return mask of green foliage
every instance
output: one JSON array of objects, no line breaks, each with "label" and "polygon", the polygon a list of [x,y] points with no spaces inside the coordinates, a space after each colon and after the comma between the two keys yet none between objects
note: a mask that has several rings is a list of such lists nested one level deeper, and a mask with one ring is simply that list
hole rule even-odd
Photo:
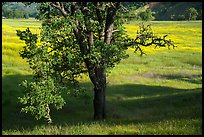
[{"label": "green foliage", "polygon": [[22,51],[20,51],[20,54],[22,58],[27,58],[31,69],[33,69],[34,73],[34,82],[28,82],[26,81],[22,82],[21,87],[22,85],[25,89],[25,94],[23,97],[19,97],[20,102],[25,105],[27,106],[23,108],[22,107],[22,112],[26,112],[27,113],[29,112],[37,118],[35,119],[39,119],[42,117],[46,118],[48,123],[52,122],[50,114],[50,105],[54,105],[57,109],[63,108],[61,107],[66,103],[63,99],[60,94],[64,89],[64,88],[56,83],[52,76],[51,70],[49,68],[49,56],[46,51],[47,51],[47,47],[40,48],[36,46],[37,40],[37,34],[32,34],[28,27],[26,30],[27,31],[23,31],[17,30],[17,34],[20,38],[20,39],[25,41],[26,46],[24,46]]},{"label": "green foliage", "polygon": [[125,5],[123,6],[129,9],[133,8],[137,8],[142,7],[149,3],[150,2],[122,2],[122,5]]},{"label": "green foliage", "polygon": [[25,44],[29,46],[25,46],[23,47],[24,49],[19,53],[22,58],[25,58],[32,59],[35,54],[35,52],[37,48],[36,49],[37,45],[36,46],[37,42],[37,38],[38,40],[37,34],[32,34],[29,28],[28,28],[24,31],[17,30],[17,36],[18,36],[21,38],[19,39],[25,41]]},{"label": "green foliage", "polygon": [[137,20],[141,20],[140,15],[138,15],[142,12],[145,12],[145,10],[146,9],[142,8],[150,2],[121,2],[121,5],[123,5],[122,12],[123,10],[122,17],[123,18],[127,21]]},{"label": "green foliage", "polygon": [[24,81],[23,80],[22,85],[25,89],[25,94],[23,97],[19,97],[20,103],[24,104],[22,105],[27,105],[26,107],[22,108],[22,112],[28,113],[29,112],[33,115],[34,115],[36,119],[40,119],[42,117],[46,118],[46,119],[48,123],[52,123],[52,120],[50,114],[50,107],[51,105],[55,107],[57,109],[61,109],[62,107],[65,103],[64,99],[61,96],[59,90],[60,89],[56,87],[54,81],[50,78],[47,79],[42,81],[36,82],[30,82]]},{"label": "green foliage", "polygon": [[186,9],[187,10],[191,8],[195,8],[196,9],[198,13],[197,17],[198,20],[202,20],[202,2],[155,2],[155,7],[154,4],[151,8],[152,11],[155,12],[155,20],[188,20],[188,18],[184,17],[186,13]]},{"label": "green foliage", "polygon": [[27,2],[4,2],[4,4],[2,6],[2,16],[6,18],[24,18],[26,19],[30,17],[36,17],[37,15],[38,8],[38,4],[34,3],[27,4]]},{"label": "green foliage", "polygon": [[152,11],[149,9],[145,10],[144,12],[140,12],[138,16],[139,16],[141,20],[145,21],[149,21],[154,20],[154,16],[152,15]]},{"label": "green foliage", "polygon": [[188,9],[185,11],[185,18],[188,20],[196,20],[196,19],[198,15],[198,13],[196,9],[192,7]]},{"label": "green foliage", "polygon": [[[89,59],[92,65],[103,66],[108,68],[113,67],[115,63],[119,63],[122,58],[126,58],[127,56],[123,49],[128,49],[121,45],[124,40],[127,36],[124,31],[124,27],[122,27],[122,23],[120,20],[120,16],[119,14],[115,20],[115,28],[117,31],[113,33],[113,37],[112,44],[110,45],[105,44],[104,39],[99,40],[98,31],[105,27],[105,17],[103,12],[108,4],[103,4],[99,5],[99,9],[101,10],[102,24],[99,24],[96,13],[95,14],[94,8],[95,8],[93,3],[89,3],[85,6],[81,7],[89,11],[84,17],[80,11],[76,16],[79,21],[83,23],[81,29],[86,29],[87,26],[93,33],[94,42],[91,47],[87,47],[87,53],[82,53],[79,44],[76,39],[72,28],[79,27],[74,24],[73,19],[70,15],[66,18],[55,16],[54,11],[49,13],[49,17],[45,7],[49,7],[49,3],[44,3],[41,12],[42,17],[44,17],[42,27],[43,28],[42,33],[42,40],[46,42],[48,46],[52,49],[52,53],[56,56],[60,54],[67,56],[62,58],[67,58],[67,60],[70,60],[70,63],[64,60],[60,61],[56,66],[60,66],[66,62],[66,66],[61,68],[68,69],[74,74],[78,74],[86,71],[86,65],[85,67],[84,60]],[[82,35],[87,37],[86,31],[84,31]],[[85,41],[88,46],[88,40],[85,40]],[[71,5],[64,3],[68,7]],[[84,69],[85,71],[80,71]]]},{"label": "green foliage", "polygon": [[112,68],[123,59],[127,58],[128,56],[125,51],[127,48],[121,45],[113,44],[107,45],[103,42],[99,41],[95,41],[92,48],[90,52],[91,53],[84,57],[87,58],[89,58],[91,62],[96,64],[101,65],[105,64],[105,67],[108,68]]}]

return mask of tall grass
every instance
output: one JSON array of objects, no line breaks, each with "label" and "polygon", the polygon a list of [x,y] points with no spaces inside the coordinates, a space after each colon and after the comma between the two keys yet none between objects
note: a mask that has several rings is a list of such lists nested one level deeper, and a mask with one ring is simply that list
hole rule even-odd
[{"label": "tall grass", "polygon": [[[67,103],[62,110],[52,111],[51,114],[54,124],[47,126],[43,120],[36,121],[31,115],[19,112],[22,105],[18,102],[17,97],[23,95],[23,89],[18,84],[25,79],[31,80],[32,71],[29,67],[25,60],[21,59],[18,53],[24,44],[16,35],[16,29],[24,29],[28,26],[33,31],[39,34],[40,21],[32,20],[14,20],[3,19],[2,22],[2,110],[2,133],[5,135],[19,134],[17,135],[43,135],[47,134],[62,135],[79,135],[83,134],[91,135],[98,134],[103,135],[116,134],[129,135],[127,134],[142,135],[202,135],[202,21],[154,21],[150,22],[155,33],[160,34],[167,34],[169,38],[175,41],[176,48],[170,50],[163,48],[154,49],[153,47],[143,48],[147,55],[141,57],[137,54],[133,52],[133,49],[127,49],[130,57],[119,64],[108,74],[107,85],[107,112],[108,118],[104,121],[92,121],[93,109],[92,103],[93,97],[93,88],[87,76],[80,80],[82,86],[86,87],[87,91],[83,94],[76,97],[70,96],[65,93],[63,95]],[[136,36],[136,30],[141,23],[139,22],[131,22],[125,25],[128,35],[132,37]]]}]

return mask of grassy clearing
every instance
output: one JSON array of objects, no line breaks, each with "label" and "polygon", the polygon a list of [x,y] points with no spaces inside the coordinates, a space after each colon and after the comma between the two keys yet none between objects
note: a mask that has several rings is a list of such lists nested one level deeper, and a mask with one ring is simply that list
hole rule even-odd
[{"label": "grassy clearing", "polygon": [[[17,29],[24,29],[28,26],[34,31],[39,34],[40,23],[35,20],[13,20],[3,19],[2,22],[2,110],[2,133],[5,135],[42,135],[46,134],[59,135],[79,135],[83,134],[92,135],[97,134],[108,135],[112,134],[157,135],[202,135],[202,21],[192,21],[188,22],[180,21],[156,21],[150,22],[155,32],[159,34],[168,34],[168,37],[175,41],[177,48],[169,50],[165,48],[154,49],[153,47],[148,47],[143,50],[148,54],[141,57],[137,54],[133,53],[133,49],[128,50],[130,57],[123,61],[112,70],[108,77],[107,96],[107,113],[108,117],[106,121],[97,122],[92,120],[93,111],[92,102],[93,97],[92,86],[87,77],[81,79],[82,85],[86,87],[87,92],[77,97],[69,96],[65,94],[64,96],[67,103],[62,110],[53,110],[51,114],[53,117],[53,125],[47,126],[43,120],[36,121],[32,116],[28,114],[20,113],[21,104],[18,103],[17,97],[23,95],[23,89],[17,85],[24,79],[31,80],[31,76],[32,72],[25,60],[21,59],[18,53],[21,49],[24,43],[19,40],[15,34]],[[132,22],[126,25],[127,32],[131,37],[135,37],[135,32],[141,22]]]}]

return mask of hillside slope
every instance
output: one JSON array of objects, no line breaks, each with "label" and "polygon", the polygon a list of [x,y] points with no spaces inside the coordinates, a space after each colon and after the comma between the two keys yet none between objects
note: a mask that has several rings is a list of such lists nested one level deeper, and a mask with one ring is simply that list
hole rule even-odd
[{"label": "hillside slope", "polygon": [[147,9],[147,7],[151,9],[155,14],[154,13],[155,19],[156,20],[182,20],[182,15],[184,15],[185,11],[190,8],[192,7],[196,9],[199,14],[197,18],[198,20],[202,20],[202,2],[152,2],[145,6]]}]

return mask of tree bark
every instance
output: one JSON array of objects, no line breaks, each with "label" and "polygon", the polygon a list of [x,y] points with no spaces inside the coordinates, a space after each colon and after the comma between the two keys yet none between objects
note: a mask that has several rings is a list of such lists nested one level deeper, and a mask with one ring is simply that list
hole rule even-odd
[{"label": "tree bark", "polygon": [[94,97],[93,101],[94,111],[94,120],[102,120],[106,118],[106,94],[105,96],[106,90],[106,73],[105,68],[96,68],[95,71],[96,81],[92,82],[94,85]]},{"label": "tree bark", "polygon": [[102,120],[106,118],[106,107],[105,92],[105,86],[103,87],[98,88],[94,87],[94,98],[93,102],[94,108],[94,120]]}]

